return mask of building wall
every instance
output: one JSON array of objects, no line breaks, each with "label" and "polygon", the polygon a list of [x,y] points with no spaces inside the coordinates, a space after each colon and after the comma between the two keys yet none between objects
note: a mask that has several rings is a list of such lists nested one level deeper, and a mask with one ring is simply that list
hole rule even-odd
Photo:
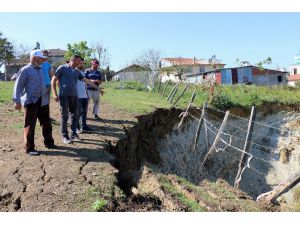
[{"label": "building wall", "polygon": [[[279,85],[283,85],[287,84],[286,77],[284,74],[278,73],[272,73],[274,74],[262,75],[253,75],[253,84],[260,86],[268,86]],[[282,82],[278,82],[278,76],[281,76]]]},{"label": "building wall", "polygon": [[225,69],[221,71],[221,84],[232,84],[232,76],[231,69]]},{"label": "building wall", "polygon": [[252,73],[251,67],[244,67],[240,68],[237,68],[238,82],[240,84],[249,82],[253,82]]},{"label": "building wall", "polygon": [[[290,68],[290,75],[300,74],[300,65],[291,65]],[[295,74],[295,68],[297,70]]]}]

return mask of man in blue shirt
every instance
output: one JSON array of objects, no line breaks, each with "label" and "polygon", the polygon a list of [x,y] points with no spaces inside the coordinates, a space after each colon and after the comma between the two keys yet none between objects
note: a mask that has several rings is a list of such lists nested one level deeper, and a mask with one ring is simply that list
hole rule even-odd
[{"label": "man in blue shirt", "polygon": [[[83,76],[77,68],[81,62],[81,56],[77,55],[73,55],[70,60],[69,64],[59,66],[55,73],[55,75],[52,79],[51,84],[52,85],[53,97],[55,101],[60,103],[61,119],[61,132],[63,137],[63,141],[65,144],[69,144],[73,141],[79,141],[80,139],[76,132],[78,119],[78,100],[77,81],[81,80],[88,84],[92,87],[99,91],[99,87]],[[72,131],[70,140],[68,133],[67,124],[70,113],[71,119],[71,129]],[[59,97],[57,93],[56,84],[59,80]]]},{"label": "man in blue shirt", "polygon": [[52,127],[49,112],[49,100],[46,88],[44,77],[42,70],[40,66],[43,61],[45,57],[40,50],[33,50],[30,54],[30,63],[19,70],[17,77],[14,87],[13,100],[15,103],[15,110],[21,110],[22,104],[24,107],[25,120],[24,129],[24,139],[25,144],[24,147],[27,153],[31,155],[39,155],[39,152],[35,150],[34,137],[36,123],[37,119],[38,119],[42,128],[42,132],[44,139],[44,143],[46,147],[50,148],[54,148],[54,141],[52,135]]},{"label": "man in blue shirt", "polygon": [[[102,82],[102,77],[100,71],[98,70],[99,64],[99,62],[96,58],[92,60],[92,64],[91,68],[86,70],[85,73],[85,77],[91,81],[93,83],[99,87]],[[100,120],[99,115],[98,117],[99,112],[99,108],[100,98],[99,91],[96,90],[96,89],[89,85],[87,85],[87,90],[89,98],[89,100],[92,99],[94,104],[93,107],[93,113],[94,117],[96,120]],[[100,89],[100,93],[103,94],[103,93]]]}]

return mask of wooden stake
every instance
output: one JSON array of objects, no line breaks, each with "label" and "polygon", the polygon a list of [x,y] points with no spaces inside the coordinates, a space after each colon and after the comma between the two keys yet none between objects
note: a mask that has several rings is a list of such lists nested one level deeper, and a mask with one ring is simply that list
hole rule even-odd
[{"label": "wooden stake", "polygon": [[178,86],[180,85],[176,86],[176,87],[171,97],[170,98],[169,103],[171,104],[173,100],[173,99],[177,92],[178,90]]},{"label": "wooden stake", "polygon": [[198,141],[200,134],[199,136],[203,122],[204,117],[205,115],[205,111],[207,106],[207,102],[204,102],[202,109],[202,113],[199,120],[198,125],[196,132],[196,134],[193,144],[192,151],[194,152],[196,148]]},{"label": "wooden stake", "polygon": [[194,100],[196,95],[195,90],[196,92],[196,88],[191,97],[191,99],[188,106],[187,107],[186,111],[185,111],[179,124],[178,123],[178,128],[180,128],[183,122],[185,117],[186,117],[191,106]]},{"label": "wooden stake", "polygon": [[180,83],[178,83],[175,85],[174,86],[167,98],[167,100],[168,102],[175,89],[178,85]]},{"label": "wooden stake", "polygon": [[250,143],[252,136],[253,127],[256,115],[256,111],[255,106],[252,106],[252,108],[250,118],[248,125],[248,128],[245,142],[243,150],[239,164],[238,171],[235,180],[234,186],[237,187],[239,186],[240,178],[242,171],[243,165],[246,165],[246,163],[248,156],[245,152],[249,152]]},{"label": "wooden stake", "polygon": [[170,80],[168,80],[163,90],[162,96],[164,97],[166,90],[166,89],[170,82]]},{"label": "wooden stake", "polygon": [[158,93],[160,93],[161,86],[162,80],[162,76],[160,76],[159,85],[158,89]]},{"label": "wooden stake", "polygon": [[286,180],[278,185],[275,189],[269,192],[261,194],[261,195],[257,197],[257,201],[264,201],[268,203],[273,203],[278,197],[287,192],[295,186],[300,182],[300,171],[297,171],[296,173],[288,177],[287,180]]},{"label": "wooden stake", "polygon": [[177,98],[173,104],[174,105],[176,105],[180,98],[182,97],[189,86],[191,84],[187,83],[183,90]]},{"label": "wooden stake", "polygon": [[230,112],[228,111],[226,111],[223,121],[219,129],[215,139],[212,146],[211,147],[205,157],[201,165],[201,169],[202,168],[206,161],[209,156],[215,148],[219,141],[221,137],[221,135],[224,129],[228,119]]}]

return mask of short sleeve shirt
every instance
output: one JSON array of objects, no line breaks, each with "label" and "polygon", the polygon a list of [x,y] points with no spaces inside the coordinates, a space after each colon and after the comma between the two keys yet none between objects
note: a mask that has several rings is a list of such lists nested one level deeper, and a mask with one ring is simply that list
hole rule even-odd
[{"label": "short sleeve shirt", "polygon": [[50,74],[49,72],[51,68],[51,64],[48,62],[43,62],[41,65],[42,71],[43,73],[46,86],[50,86],[51,83],[50,78]]},{"label": "short sleeve shirt", "polygon": [[59,82],[59,96],[78,96],[77,87],[77,83],[78,79],[81,80],[84,78],[84,77],[78,69],[74,69],[67,64],[59,66],[55,73],[55,76],[58,78]]},{"label": "short sleeve shirt", "polygon": [[[87,79],[94,80],[102,80],[102,76],[100,72],[101,71],[95,70],[95,71],[91,69],[89,69],[85,71],[85,76]],[[97,90],[94,88],[89,85],[87,85],[87,89],[92,90]],[[100,85],[96,83],[97,87],[98,86]]]}]

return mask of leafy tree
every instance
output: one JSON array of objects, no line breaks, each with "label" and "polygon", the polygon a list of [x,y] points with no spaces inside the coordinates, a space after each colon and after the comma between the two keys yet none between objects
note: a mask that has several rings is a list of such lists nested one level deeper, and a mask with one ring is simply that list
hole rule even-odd
[{"label": "leafy tree", "polygon": [[[3,36],[2,32],[0,32],[0,68],[4,65],[8,64],[10,60],[14,58],[14,48],[10,41],[8,41],[8,39]],[[6,74],[5,72],[5,80],[7,79]]]},{"label": "leafy tree", "polygon": [[79,55],[85,59],[85,65],[87,65],[89,66],[92,59],[91,57],[92,55],[93,50],[90,48],[88,46],[86,41],[79,41],[81,42],[70,44],[69,42],[67,45],[67,51],[64,57],[66,60],[70,60],[71,56],[75,54]]}]

